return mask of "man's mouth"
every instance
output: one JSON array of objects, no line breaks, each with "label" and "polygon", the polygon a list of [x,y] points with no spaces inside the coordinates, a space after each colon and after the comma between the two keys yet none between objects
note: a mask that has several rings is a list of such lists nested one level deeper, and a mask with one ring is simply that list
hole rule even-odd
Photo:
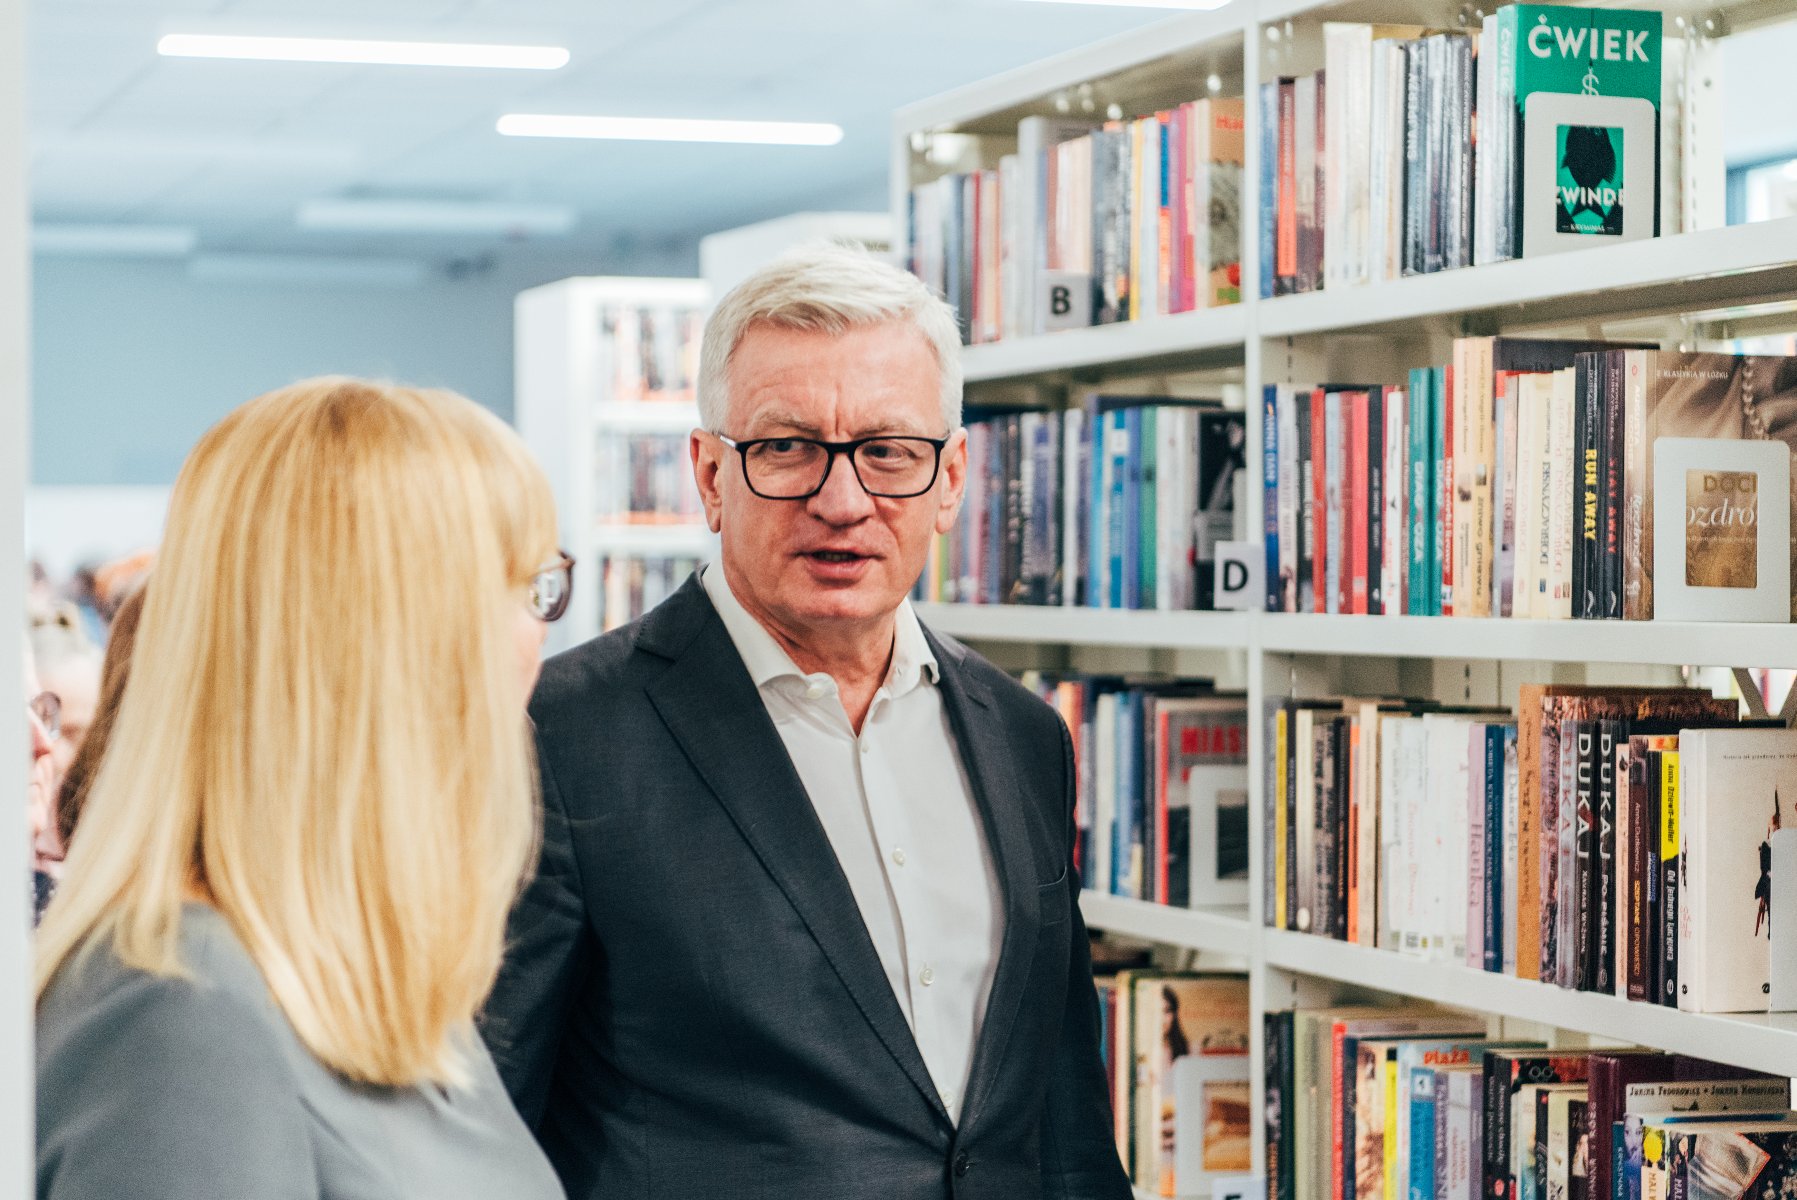
[{"label": "man's mouth", "polygon": [[859,561],[867,556],[848,551],[828,550],[810,551],[807,556],[824,562],[837,563],[849,563]]}]

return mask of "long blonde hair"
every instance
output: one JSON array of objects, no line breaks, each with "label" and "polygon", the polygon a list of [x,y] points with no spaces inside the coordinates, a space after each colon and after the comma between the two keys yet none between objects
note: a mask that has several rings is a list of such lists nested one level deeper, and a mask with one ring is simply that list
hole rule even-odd
[{"label": "long blonde hair", "polygon": [[130,683],[58,894],[38,935],[37,996],[78,953],[107,942],[126,965],[163,975],[182,974],[177,948],[183,904],[198,886],[239,934],[297,1035],[317,1058],[347,1078],[380,1086],[466,1082],[459,1045],[499,969],[506,915],[535,842],[534,781],[514,632],[528,576],[554,552],[554,507],[546,481],[517,438],[497,419],[453,394],[321,377],[268,394],[239,407],[204,436],[185,462],[171,500],[165,541],[147,590]]}]

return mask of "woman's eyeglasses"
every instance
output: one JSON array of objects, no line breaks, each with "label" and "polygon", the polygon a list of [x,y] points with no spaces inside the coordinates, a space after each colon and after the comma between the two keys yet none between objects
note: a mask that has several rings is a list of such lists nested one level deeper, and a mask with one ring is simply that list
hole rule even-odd
[{"label": "woman's eyeglasses", "polygon": [[530,579],[528,607],[533,616],[546,623],[554,622],[565,614],[571,600],[572,577],[575,559],[565,552],[559,552],[559,560],[542,568]]},{"label": "woman's eyeglasses", "polygon": [[55,741],[61,736],[62,714],[62,705],[59,697],[55,692],[44,691],[33,697],[29,702],[29,709],[41,723],[49,740]]}]

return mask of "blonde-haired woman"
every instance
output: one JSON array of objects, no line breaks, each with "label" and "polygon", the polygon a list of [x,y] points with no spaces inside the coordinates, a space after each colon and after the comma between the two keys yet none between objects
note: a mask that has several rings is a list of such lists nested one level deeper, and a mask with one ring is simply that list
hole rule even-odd
[{"label": "blonde-haired woman", "polygon": [[534,845],[533,774],[524,713],[546,622],[564,609],[572,562],[555,551],[553,506],[545,480],[509,429],[462,397],[331,377],[298,384],[243,405],[201,438],[178,479],[118,721],[38,945],[38,1200],[84,1197],[550,1199],[562,1190],[507,1098],[471,1022],[500,964],[505,919]]}]

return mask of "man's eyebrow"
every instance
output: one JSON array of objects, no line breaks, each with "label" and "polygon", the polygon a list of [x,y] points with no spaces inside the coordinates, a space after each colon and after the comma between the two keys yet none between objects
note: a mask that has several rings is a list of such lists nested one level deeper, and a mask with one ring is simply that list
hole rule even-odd
[{"label": "man's eyebrow", "polygon": [[[784,410],[765,409],[754,414],[750,421],[750,430],[757,432],[770,428],[790,432],[796,435],[822,440],[822,433],[819,427]],[[852,434],[854,438],[874,436],[931,436],[910,423],[892,423],[888,422],[861,429]]]}]

